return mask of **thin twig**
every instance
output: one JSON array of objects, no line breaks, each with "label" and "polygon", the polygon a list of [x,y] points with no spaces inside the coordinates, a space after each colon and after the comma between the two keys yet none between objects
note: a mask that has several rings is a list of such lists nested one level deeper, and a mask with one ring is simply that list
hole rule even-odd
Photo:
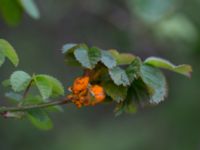
[{"label": "thin twig", "polygon": [[33,82],[33,80],[32,78],[25,90],[23,94],[21,102],[17,105],[20,106],[22,106],[25,102],[25,98],[26,98],[29,91]]},{"label": "thin twig", "polygon": [[0,113],[10,112],[23,111],[29,110],[33,109],[44,108],[57,105],[61,105],[69,103],[71,101],[68,99],[64,99],[62,100],[54,101],[43,103],[31,105],[26,105],[14,107],[0,107]]},{"label": "thin twig", "polygon": [[24,100],[27,96],[32,84],[34,80],[32,79],[31,79],[23,94],[23,98]]},{"label": "thin twig", "polygon": [[26,98],[27,95],[33,82],[33,78],[29,83],[25,90],[23,95],[23,99]]}]

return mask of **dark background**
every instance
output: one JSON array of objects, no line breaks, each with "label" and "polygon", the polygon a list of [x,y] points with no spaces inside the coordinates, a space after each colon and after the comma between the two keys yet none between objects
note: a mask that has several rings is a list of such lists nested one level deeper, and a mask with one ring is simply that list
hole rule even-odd
[{"label": "dark background", "polygon": [[[55,76],[64,83],[65,87],[69,86],[75,77],[81,74],[80,69],[69,67],[64,64],[63,57],[60,50],[63,44],[84,42],[90,45],[94,45],[104,49],[114,48],[124,52],[129,52],[139,56],[144,59],[149,56],[159,56],[170,60],[176,64],[186,63],[193,65],[193,71],[192,78],[188,79],[180,75],[165,71],[169,84],[169,94],[167,100],[155,107],[142,109],[135,114],[131,115],[125,114],[116,118],[113,113],[113,106],[108,105],[104,105],[79,109],[74,106],[64,106],[64,113],[58,113],[52,114],[53,120],[55,124],[53,129],[49,131],[41,131],[32,126],[28,121],[24,120],[20,121],[16,120],[0,118],[0,150],[62,150],[66,149],[77,150],[176,150],[200,150],[200,85],[200,12],[199,14],[200,2],[196,0],[127,0],[35,0],[39,8],[41,15],[40,20],[35,20],[24,14],[22,21],[18,26],[13,27],[9,26],[0,18],[0,37],[8,40],[16,49],[20,57],[20,61],[19,70],[24,70],[29,73],[45,73]],[[8,61],[0,70],[1,74],[0,79],[1,81],[5,79],[15,70]],[[1,104],[6,103],[3,99],[3,90],[1,85],[0,91],[1,95]]]}]

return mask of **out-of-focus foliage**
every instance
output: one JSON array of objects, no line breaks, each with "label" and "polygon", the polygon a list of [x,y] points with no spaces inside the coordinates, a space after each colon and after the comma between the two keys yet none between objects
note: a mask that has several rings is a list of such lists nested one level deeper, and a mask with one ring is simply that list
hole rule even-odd
[{"label": "out-of-focus foliage", "polygon": [[6,57],[7,58],[8,58],[14,66],[17,66],[19,62],[19,60],[18,56],[16,52],[10,43],[9,43],[5,40],[4,39],[0,39],[0,67],[4,62]]},{"label": "out-of-focus foliage", "polygon": [[196,42],[197,38],[198,38],[196,26],[193,24],[187,16],[178,12],[179,4],[176,0],[167,0],[169,1],[161,0],[150,0],[152,1],[144,0],[136,0],[134,1],[128,0],[130,10],[133,11],[134,14],[151,28],[157,37],[162,39],[163,38],[167,40],[167,39],[174,40],[180,40],[184,42]]},{"label": "out-of-focus foliage", "polygon": [[16,25],[20,22],[24,11],[31,17],[35,19],[38,19],[40,16],[39,11],[37,7],[34,2],[34,0],[0,0],[0,13],[2,17],[5,21],[7,24],[12,25]]},{"label": "out-of-focus foliage", "polygon": [[167,0],[169,1],[161,0],[150,0],[152,1],[146,0],[137,0],[131,1],[133,0],[128,0],[129,5],[131,10],[140,18],[147,23],[154,24],[154,23],[159,21],[168,15],[172,12],[174,11],[175,0]]}]

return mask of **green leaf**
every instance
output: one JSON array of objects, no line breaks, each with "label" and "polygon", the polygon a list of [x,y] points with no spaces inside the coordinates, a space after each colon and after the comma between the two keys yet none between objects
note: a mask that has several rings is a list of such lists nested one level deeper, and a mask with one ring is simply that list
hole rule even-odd
[{"label": "green leaf", "polygon": [[10,82],[12,89],[16,92],[20,92],[26,89],[31,80],[32,79],[30,75],[23,71],[16,71],[13,73],[12,74],[10,78]]},{"label": "green leaf", "polygon": [[9,59],[13,64],[15,66],[17,66],[19,62],[19,59],[17,54],[15,50],[10,43],[3,39],[0,39],[0,49],[1,55],[3,55]]},{"label": "green leaf", "polygon": [[119,86],[120,85],[126,86],[130,85],[130,83],[127,75],[125,71],[119,67],[115,67],[111,69],[109,69],[109,74],[111,78],[114,82],[115,84]]},{"label": "green leaf", "polygon": [[101,61],[106,67],[111,68],[115,67],[117,64],[116,60],[114,58],[110,52],[108,51],[103,51],[102,49],[101,54]]},{"label": "green leaf", "polygon": [[47,130],[52,128],[53,126],[52,122],[47,113],[45,113],[47,112],[41,109],[35,109],[33,110],[28,111],[28,112],[27,116],[31,123],[36,127],[43,130]]},{"label": "green leaf", "polygon": [[117,105],[115,109],[115,115],[118,116],[125,112],[126,113],[135,113],[137,110],[137,104],[141,104],[142,103],[146,101],[144,100],[149,100],[149,95],[148,93],[146,84],[139,78],[137,79],[135,79],[130,86],[131,87],[128,87],[127,95],[125,100]]},{"label": "green leaf", "polygon": [[47,80],[46,76],[40,75],[38,75],[34,77],[34,80],[39,91],[43,99],[45,100],[51,96],[52,92],[52,85],[48,79]]},{"label": "green leaf", "polygon": [[63,85],[62,84],[59,80],[54,77],[48,75],[44,75],[49,81],[51,83],[52,87],[52,96],[56,96],[55,97],[59,96],[63,96],[65,92],[64,89]]},{"label": "green leaf", "polygon": [[76,58],[78,62],[80,62],[81,65],[86,68],[93,69],[98,62],[100,61],[101,57],[101,53],[99,49],[94,47],[93,47],[89,49],[81,48],[79,48],[74,51],[75,58]]},{"label": "green leaf", "polygon": [[76,59],[73,53],[70,53],[65,55],[65,60],[64,60],[67,65],[74,66],[80,66],[80,64]]},{"label": "green leaf", "polygon": [[39,90],[41,95],[42,95],[43,99],[46,99],[50,97],[51,96],[56,97],[62,95],[64,95],[64,88],[62,84],[55,78],[51,76],[47,75],[40,74],[42,75],[36,75],[35,77],[35,81],[37,86]]},{"label": "green leaf", "polygon": [[133,101],[136,103],[140,103],[140,104],[150,99],[148,88],[147,86],[141,78],[136,79],[134,80],[129,88],[127,96],[128,101],[134,100]]},{"label": "green leaf", "polygon": [[165,77],[161,71],[157,68],[147,65],[142,65],[141,68],[141,75],[142,79],[147,86],[148,87],[148,91],[150,95],[150,103],[157,104],[162,101],[164,100],[164,99],[167,95],[167,85]]},{"label": "green leaf", "polygon": [[164,59],[159,58],[155,57],[151,57],[147,58],[144,62],[145,64],[152,65],[152,66],[166,69],[173,71],[177,73],[179,73],[188,77],[190,77],[191,76],[192,68],[190,65],[184,65],[186,64],[176,66],[174,65],[170,62]]},{"label": "green leaf", "polygon": [[127,53],[120,53],[116,50],[112,50],[114,49],[110,50],[109,51],[115,59],[116,60],[118,65],[126,65],[131,63],[135,58],[135,56],[131,54]]},{"label": "green leaf", "polygon": [[123,86],[119,86],[115,85],[112,81],[107,81],[109,82],[104,82],[103,85],[103,87],[107,95],[111,97],[112,99],[118,103],[125,100],[126,96],[127,96],[127,92],[128,88]]},{"label": "green leaf", "polygon": [[5,61],[5,56],[1,50],[0,51],[0,68]]},{"label": "green leaf", "polygon": [[34,1],[32,0],[20,0],[20,2],[22,6],[28,15],[35,19],[39,19],[40,18],[40,14],[38,9]]},{"label": "green leaf", "polygon": [[130,83],[134,82],[132,81],[136,79],[140,76],[140,72],[141,60],[139,58],[135,58],[137,59],[134,59],[128,67],[127,66],[126,73],[129,79]]},{"label": "green leaf", "polygon": [[22,17],[22,13],[23,11],[18,1],[16,0],[0,0],[0,11],[1,13],[3,18],[7,24],[12,25],[17,25],[20,21]]}]

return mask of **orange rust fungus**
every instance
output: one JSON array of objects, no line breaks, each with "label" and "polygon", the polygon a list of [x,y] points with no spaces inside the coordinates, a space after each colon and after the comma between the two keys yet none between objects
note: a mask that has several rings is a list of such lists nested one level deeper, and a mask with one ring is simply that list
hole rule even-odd
[{"label": "orange rust fungus", "polygon": [[85,77],[80,77],[76,78],[73,84],[73,86],[69,88],[71,90],[72,94],[68,95],[67,98],[69,99],[79,108],[83,106],[88,106],[92,105],[92,106],[97,104],[103,101],[104,101],[105,97],[106,97],[103,89],[100,85],[90,85],[89,81],[89,77],[87,76],[83,76]]},{"label": "orange rust fungus", "polygon": [[92,85],[90,90],[92,90],[90,91],[94,94],[95,100],[90,103],[93,105],[94,105],[101,102],[105,99],[105,94],[103,88],[99,85]]},{"label": "orange rust fungus", "polygon": [[80,93],[80,92],[85,90],[88,86],[89,82],[89,77],[87,76],[83,76],[85,77],[80,77],[76,78],[73,84],[72,90],[74,94],[76,94]]}]

